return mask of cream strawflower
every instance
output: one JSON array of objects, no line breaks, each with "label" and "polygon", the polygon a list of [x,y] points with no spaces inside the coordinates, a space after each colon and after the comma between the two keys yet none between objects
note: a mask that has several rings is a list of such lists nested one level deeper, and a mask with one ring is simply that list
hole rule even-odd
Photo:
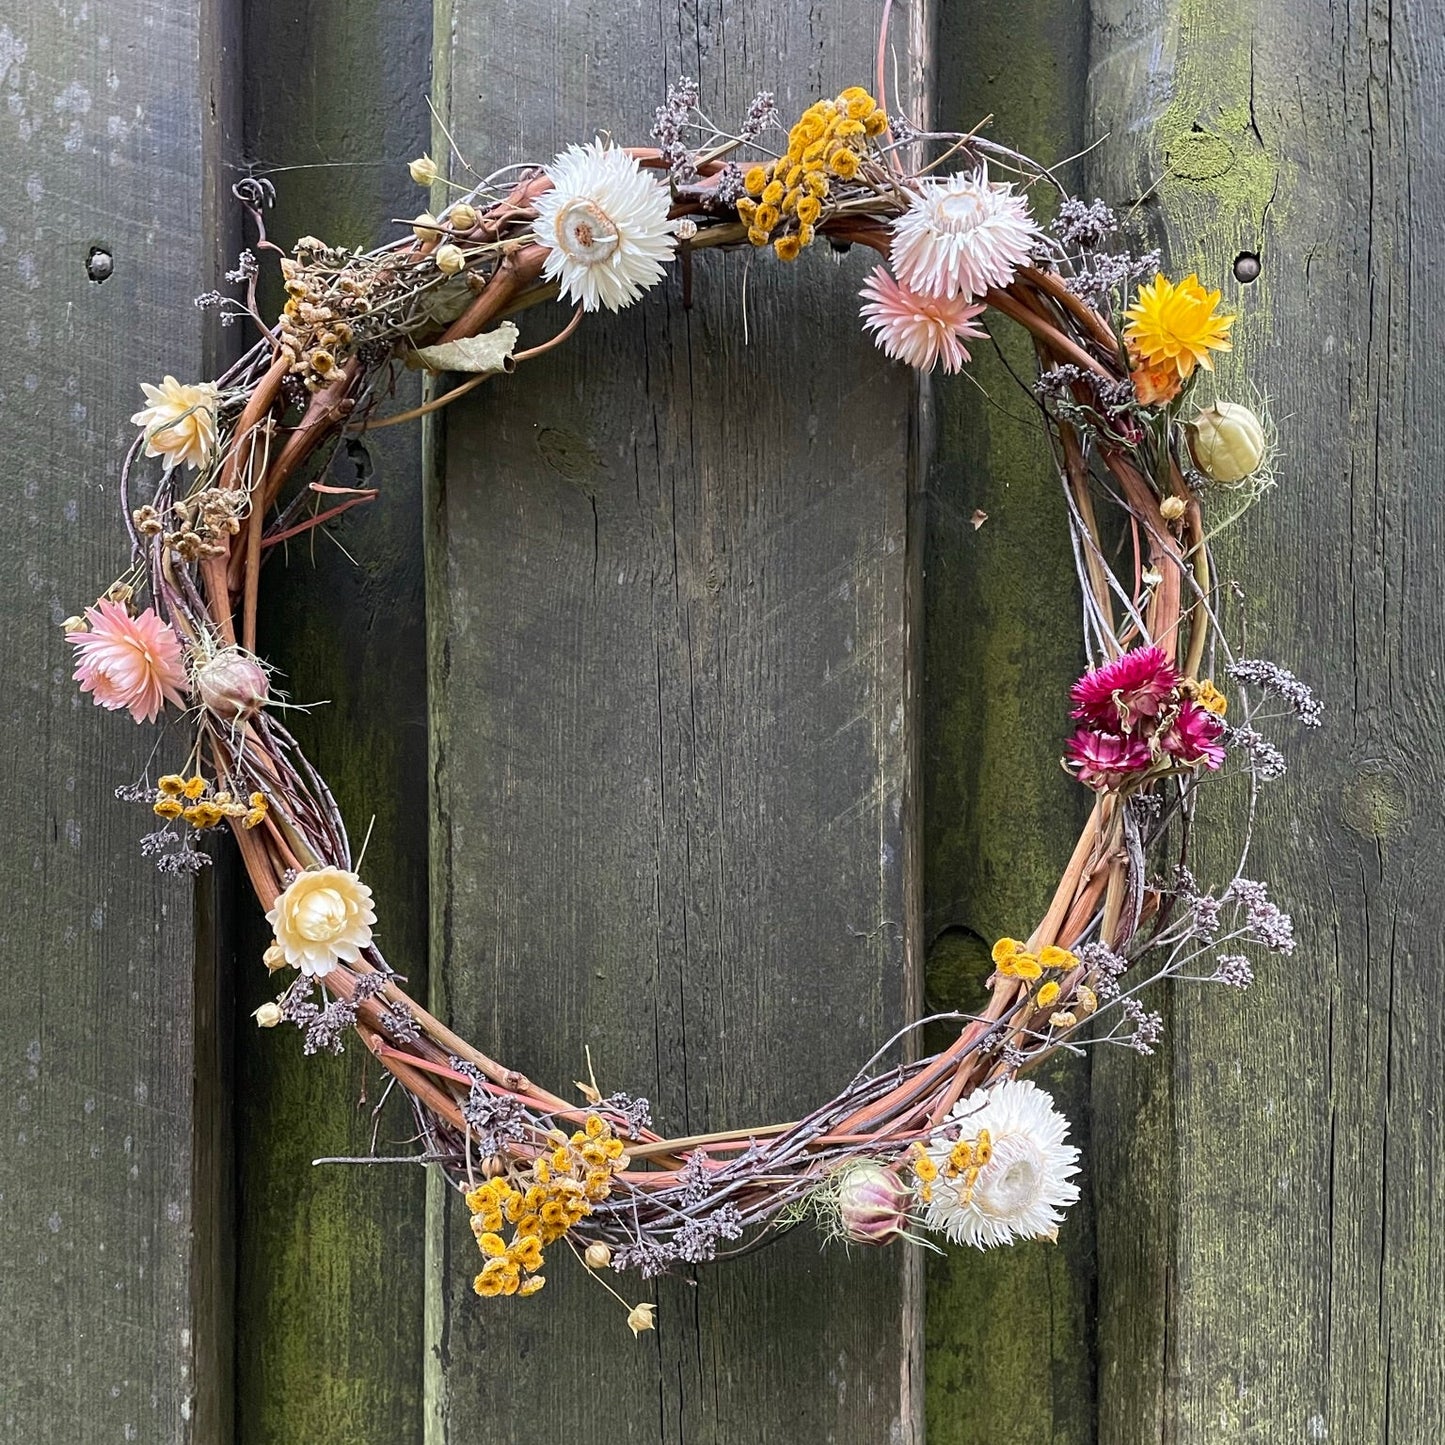
[{"label": "cream strawflower", "polygon": [[[1080,1189],[1069,1180],[1077,1171],[1078,1149],[1065,1143],[1069,1124],[1046,1092],[1025,1081],[1005,1081],[959,1102],[926,1149],[938,1172],[924,1219],[928,1227],[945,1234],[952,1242],[986,1248],[1024,1238],[1056,1238],[1063,1209],[1077,1201]],[[961,1128],[956,1140],[946,1136]]]},{"label": "cream strawflower", "polygon": [[971,357],[962,339],[982,338],[987,334],[972,322],[986,309],[984,303],[973,303],[961,294],[951,297],[920,295],[899,284],[881,265],[871,272],[860,293],[865,303],[860,311],[866,328],[875,332],[875,341],[887,356],[927,373],[940,363],[946,373],[957,373]]},{"label": "cream strawflower", "polygon": [[970,300],[982,297],[990,288],[1007,286],[1020,265],[1026,264],[1039,234],[1024,197],[1014,195],[1011,183],[990,183],[982,166],[975,173],[957,173],[941,181],[924,181],[904,214],[894,224],[892,267],[899,280],[913,292],[950,297],[959,294]]},{"label": "cream strawflower", "polygon": [[614,312],[628,305],[659,280],[676,247],[668,190],[623,150],[596,141],[587,146],[572,145],[545,170],[553,188],[537,197],[534,239],[548,251],[543,274],[546,279],[560,281],[562,299],[579,302],[587,312],[603,307]]},{"label": "cream strawflower", "polygon": [[203,467],[214,453],[217,443],[216,410],[220,392],[214,383],[182,384],[167,374],[159,387],[143,382],[141,388],[150,405],[132,416],[131,421],[145,432],[147,456],[164,456],[167,472],[182,462],[194,468]]},{"label": "cream strawflower", "polygon": [[287,963],[309,976],[324,977],[340,961],[355,963],[371,941],[375,920],[371,890],[352,872],[332,867],[301,872],[265,915],[275,933],[275,946],[281,950]]}]

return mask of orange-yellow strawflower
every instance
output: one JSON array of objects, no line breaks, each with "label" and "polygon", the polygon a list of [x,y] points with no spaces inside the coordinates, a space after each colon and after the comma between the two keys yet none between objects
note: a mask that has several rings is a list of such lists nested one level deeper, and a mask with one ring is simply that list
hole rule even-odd
[{"label": "orange-yellow strawflower", "polygon": [[1187,380],[1197,365],[1213,371],[1211,352],[1233,349],[1227,334],[1236,317],[1217,313],[1221,291],[1206,291],[1193,273],[1176,284],[1161,274],[1138,288],[1135,304],[1126,311],[1125,339],[1138,368],[1152,372],[1172,370],[1180,380]]}]

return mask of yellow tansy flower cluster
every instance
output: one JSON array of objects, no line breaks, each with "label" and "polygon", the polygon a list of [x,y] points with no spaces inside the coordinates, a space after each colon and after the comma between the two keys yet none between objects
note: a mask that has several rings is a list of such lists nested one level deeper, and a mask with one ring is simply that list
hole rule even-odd
[{"label": "yellow tansy flower cluster", "polygon": [[916,1189],[920,1201],[924,1204],[931,1204],[933,1197],[933,1186],[938,1177],[938,1167],[930,1157],[923,1143],[915,1143],[908,1165],[917,1180]]},{"label": "yellow tansy flower cluster", "polygon": [[1001,938],[994,945],[991,952],[992,961],[1000,975],[1032,982],[1039,979],[1046,970],[1062,971],[1076,966],[1080,960],[1069,950],[1052,945],[1047,946],[1036,955],[1028,951],[1021,941],[1010,938]]},{"label": "yellow tansy flower cluster", "polygon": [[214,827],[229,818],[239,818],[243,827],[249,829],[258,825],[267,815],[268,803],[264,794],[254,791],[247,802],[240,802],[228,791],[211,791],[209,782],[200,775],[187,777],[171,774],[158,779],[157,793],[152,806],[156,815],[169,821],[180,818],[198,830]]},{"label": "yellow tansy flower cluster", "polygon": [[974,1140],[961,1139],[953,1146],[944,1170],[945,1176],[950,1180],[962,1177],[964,1183],[958,1192],[960,1203],[966,1205],[971,1202],[973,1191],[980,1173],[989,1162],[992,1155],[991,1135],[987,1129],[981,1129]]},{"label": "yellow tansy flower cluster", "polygon": [[807,109],[790,131],[787,154],[766,166],[754,166],[743,175],[747,196],[737,203],[738,216],[748,227],[748,239],[756,248],[772,244],[778,258],[792,262],[812,240],[833,179],[851,181],[859,173],[868,139],[887,130],[886,114],[862,87],[849,87],[834,99],[818,101]]},{"label": "yellow tansy flower cluster", "polygon": [[[487,1262],[474,1281],[474,1291],[484,1297],[534,1294],[544,1286],[542,1249],[559,1239],[611,1192],[613,1176],[630,1164],[623,1145],[600,1116],[588,1115],[584,1128],[569,1137],[559,1129],[548,1134],[553,1150],[538,1157],[519,1188],[498,1176],[466,1194],[474,1235]],[[511,1242],[504,1241],[501,1232],[508,1223],[514,1227]]]},{"label": "yellow tansy flower cluster", "polygon": [[1204,708],[1217,716],[1223,716],[1227,713],[1228,702],[1226,697],[1214,684],[1211,680],[1206,679],[1192,687],[1194,699]]}]

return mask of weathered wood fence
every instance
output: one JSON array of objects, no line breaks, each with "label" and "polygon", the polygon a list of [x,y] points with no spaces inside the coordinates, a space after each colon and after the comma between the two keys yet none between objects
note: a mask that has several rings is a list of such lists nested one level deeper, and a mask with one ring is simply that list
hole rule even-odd
[{"label": "weathered wood fence", "polygon": [[[1301,947],[1238,1001],[1179,995],[1162,1055],[1058,1065],[1049,1081],[1084,1135],[1089,1193],[1054,1248],[846,1259],[798,1233],[753,1260],[662,1283],[659,1332],[634,1343],[606,1295],[559,1269],[542,1300],[503,1309],[470,1296],[472,1244],[457,1205],[408,1169],[311,1168],[313,1157],[368,1150],[377,1085],[361,1054],[303,1060],[294,1036],[255,1033],[264,928],[220,867],[191,894],[137,857],[135,814],[111,796],[143,768],[149,741],[75,697],[59,627],[114,567],[116,466],[141,378],[203,375],[231,342],[188,303],[220,281],[241,242],[228,186],[251,166],[277,185],[272,233],[363,245],[421,204],[404,161],[435,142],[426,96],[467,157],[490,166],[540,156],[598,129],[636,138],[678,74],[698,75],[709,111],[733,116],[767,86],[787,113],[872,74],[876,4],[677,4],[368,0],[21,0],[0,17],[0,395],[8,505],[3,878],[9,995],[0,1019],[1,1442],[143,1441],[214,1445],[532,1445],[532,1441],[895,1442],[1423,1442],[1439,1438],[1445,1386],[1445,1113],[1439,1056],[1442,591],[1439,388],[1443,8],[1275,0],[937,0],[896,12],[890,73],[922,113],[954,128],[980,119],[1143,224],[1242,312],[1222,389],[1267,391],[1289,444],[1281,488],[1222,543],[1222,563],[1248,594],[1251,644],[1317,681],[1331,711],[1258,824],[1258,868],[1294,907]],[[593,1060],[604,1086],[644,1093],[675,1132],[785,1116],[830,1091],[919,1004],[976,998],[989,941],[1037,913],[1082,804],[1056,766],[1063,691],[1077,667],[1067,538],[1049,462],[1001,357],[921,392],[879,362],[851,319],[861,261],[777,269],[714,255],[695,264],[690,310],[672,286],[421,432],[388,431],[350,459],[385,495],[304,551],[269,591],[271,647],[298,702],[330,701],[296,722],[368,852],[389,955],[442,1010],[534,1075],[564,1086]],[[1242,251],[1261,257],[1256,283],[1228,280]]]}]

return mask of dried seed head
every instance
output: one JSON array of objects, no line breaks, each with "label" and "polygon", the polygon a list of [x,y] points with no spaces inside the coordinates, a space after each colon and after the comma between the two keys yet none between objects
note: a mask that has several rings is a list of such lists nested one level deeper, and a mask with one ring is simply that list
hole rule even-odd
[{"label": "dried seed head", "polygon": [[586,1247],[583,1258],[587,1267],[596,1270],[607,1268],[611,1263],[612,1253],[609,1247],[603,1243],[594,1242]]},{"label": "dried seed head", "polygon": [[1254,473],[1262,464],[1266,450],[1266,438],[1262,423],[1253,411],[1241,404],[1221,402],[1206,410],[1201,410],[1188,425],[1190,447],[1199,470],[1211,480],[1225,484],[1237,483]]},{"label": "dried seed head", "polygon": [[896,1171],[869,1161],[849,1165],[841,1175],[837,1187],[837,1203],[843,1235],[851,1242],[873,1245],[887,1244],[905,1233],[910,1190]]},{"label": "dried seed head", "polygon": [[423,211],[414,218],[412,229],[418,241],[425,242],[435,241],[440,238],[440,233],[436,227],[436,218],[428,211]]},{"label": "dried seed head", "polygon": [[468,203],[461,203],[451,208],[446,217],[447,224],[456,232],[466,232],[472,230],[477,225],[479,217],[475,208]]},{"label": "dried seed head", "polygon": [[1183,516],[1187,508],[1187,504],[1181,497],[1171,496],[1164,499],[1160,505],[1160,513],[1167,521],[1174,521]]},{"label": "dried seed head", "polygon": [[411,179],[418,185],[429,186],[437,179],[438,169],[434,160],[425,153],[409,163],[408,168]]},{"label": "dried seed head", "polygon": [[282,1022],[283,1016],[281,1008],[274,1002],[268,1001],[255,1010],[252,1015],[259,1028],[274,1028]]},{"label": "dried seed head", "polygon": [[226,648],[204,662],[197,668],[194,680],[195,689],[204,707],[216,718],[228,724],[255,717],[269,701],[269,681],[265,667],[254,656],[240,648]]},{"label": "dried seed head", "polygon": [[465,269],[466,257],[459,247],[451,243],[444,243],[434,252],[433,259],[438,269],[448,275],[454,275]]}]

